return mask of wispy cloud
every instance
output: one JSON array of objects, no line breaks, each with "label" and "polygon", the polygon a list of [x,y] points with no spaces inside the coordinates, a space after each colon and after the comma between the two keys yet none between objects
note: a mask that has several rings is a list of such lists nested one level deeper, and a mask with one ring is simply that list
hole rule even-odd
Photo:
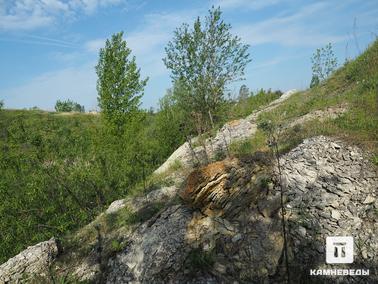
[{"label": "wispy cloud", "polygon": [[96,100],[97,94],[95,86],[96,86],[96,76],[93,67],[94,63],[90,64],[86,64],[82,66],[63,69],[58,71],[48,72],[36,77],[24,85],[6,90],[0,90],[0,97],[4,98],[5,105],[10,108],[32,107],[36,105],[44,109],[48,109],[52,110],[52,106],[54,106],[57,99],[65,99],[70,98],[90,108],[94,108],[97,105]]},{"label": "wispy cloud", "polygon": [[[142,70],[149,70],[148,76],[153,77],[168,73],[162,61],[164,54],[164,47],[172,37],[174,29],[184,22],[191,22],[199,12],[198,10],[175,11],[174,13],[152,13],[144,15],[143,26],[138,27],[132,31],[125,30],[124,37],[134,56],[136,56],[138,64],[142,67]],[[86,51],[94,53],[98,53],[99,49],[105,46],[106,38],[100,38],[87,41],[84,45]]]},{"label": "wispy cloud", "polygon": [[73,49],[77,49],[79,46],[77,43],[69,41],[58,39],[47,37],[40,36],[29,34],[19,34],[17,35],[11,35],[0,37],[0,41],[7,42],[11,42],[23,44],[42,45],[53,46],[67,48]]},{"label": "wispy cloud", "polygon": [[273,66],[275,66],[283,62],[300,58],[309,55],[305,53],[300,53],[302,54],[290,55],[276,57],[250,66],[248,70],[250,71],[254,70],[258,70]]},{"label": "wispy cloud", "polygon": [[86,51],[90,52],[97,53],[100,49],[101,48],[105,46],[105,43],[106,39],[104,38],[97,38],[99,39],[95,39],[87,41],[84,45]]},{"label": "wispy cloud", "polygon": [[275,5],[281,2],[285,2],[282,0],[215,0],[213,3],[214,6],[219,6],[223,9],[233,9],[240,8],[254,10],[258,10],[271,6]]},{"label": "wispy cloud", "polygon": [[319,2],[317,3],[308,5],[301,8],[294,12],[286,12],[285,14],[255,23],[250,23],[242,25],[236,28],[236,32],[246,41],[252,45],[257,45],[267,43],[275,43],[288,46],[318,46],[330,42],[337,42],[345,39],[346,35],[329,34],[327,31],[321,30],[323,26],[319,19],[326,10],[330,8],[331,4],[323,2]]},{"label": "wispy cloud", "polygon": [[118,5],[122,4],[123,0],[67,0],[69,1],[61,0],[20,0],[10,1],[0,0],[0,31],[31,30],[42,27],[45,27],[55,22],[59,18],[73,18],[82,12],[86,14],[93,14],[98,8],[102,8],[107,6]]}]

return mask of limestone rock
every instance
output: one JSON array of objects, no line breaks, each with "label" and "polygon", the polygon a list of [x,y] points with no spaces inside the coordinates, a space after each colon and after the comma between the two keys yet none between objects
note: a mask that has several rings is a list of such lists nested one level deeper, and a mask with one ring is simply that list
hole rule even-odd
[{"label": "limestone rock", "polygon": [[124,201],[123,199],[121,200],[117,200],[111,203],[107,210],[104,212],[107,214],[115,213],[115,212],[124,207],[125,207]]},{"label": "limestone rock", "polygon": [[[261,160],[261,157],[256,156],[251,158],[248,162],[235,159],[227,159],[223,161],[213,163],[207,166],[192,172],[188,177],[186,186],[180,194],[183,200],[187,202],[192,207],[200,210],[203,214],[211,216],[236,216],[240,210],[256,199],[261,192],[261,185],[262,181],[266,176],[266,167],[263,165],[269,160]],[[259,159],[260,165],[253,163]]]},{"label": "limestone rock", "polygon": [[370,195],[368,195],[363,202],[363,204],[370,204],[374,202],[375,200],[375,198]]},{"label": "limestone rock", "polygon": [[[205,141],[205,146],[207,154],[212,160],[215,157],[217,153],[227,151],[227,147],[233,142],[239,141],[247,138],[255,134],[257,127],[256,119],[260,113],[269,111],[277,107],[281,103],[298,91],[294,90],[289,90],[276,100],[272,102],[264,109],[256,111],[244,119],[235,120],[227,123],[220,129],[214,137],[210,138]],[[194,147],[197,138],[191,140],[191,146],[187,141],[177,149],[155,172],[155,174],[160,174],[168,171],[177,160],[185,167],[191,168],[196,164],[198,159],[201,163],[205,159],[205,155],[203,147],[199,146]]]},{"label": "limestone rock", "polygon": [[164,211],[158,219],[152,224],[143,224],[131,237],[132,242],[125,250],[109,261],[109,274],[107,278],[107,283],[118,283],[141,282],[147,283],[156,282],[162,283],[169,273],[173,273],[181,268],[181,266],[185,259],[188,249],[185,244],[186,227],[190,219],[190,211],[184,207],[180,206],[173,206]]},{"label": "limestone rock", "polygon": [[58,254],[58,247],[57,243],[54,238],[47,241],[42,242],[28,248],[6,262],[0,266],[0,283],[11,283],[28,282],[32,278],[36,276],[43,276],[47,275],[49,266]]},{"label": "limestone rock", "polygon": [[[329,137],[320,136],[307,139],[301,144],[281,158],[281,168],[283,176],[287,178],[286,194],[292,197],[287,201],[291,208],[288,218],[289,228],[289,241],[296,255],[291,259],[291,263],[297,268],[295,275],[295,282],[306,282],[309,268],[313,269],[332,268],[325,264],[325,237],[330,236],[353,236],[355,241],[366,242],[366,247],[362,254],[355,255],[355,262],[347,268],[359,268],[358,263],[362,263],[373,272],[378,263],[378,228],[375,224],[375,219],[368,216],[374,211],[369,209],[375,201],[375,197],[378,191],[378,173],[365,154],[358,148],[354,146],[348,146],[345,142]],[[353,279],[345,277],[329,277],[317,278],[321,283],[352,283]],[[378,277],[371,277],[367,283],[374,283],[378,281]],[[298,226],[303,226],[305,230],[297,230]],[[316,161],[312,163],[307,163],[310,158]],[[373,252],[370,256],[367,252]]]}]

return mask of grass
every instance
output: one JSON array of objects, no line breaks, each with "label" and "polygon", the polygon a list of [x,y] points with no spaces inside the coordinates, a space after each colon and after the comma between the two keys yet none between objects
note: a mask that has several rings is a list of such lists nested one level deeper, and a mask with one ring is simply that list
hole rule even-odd
[{"label": "grass", "polygon": [[212,251],[205,251],[199,248],[195,248],[190,251],[187,257],[186,261],[186,265],[191,272],[193,273],[199,271],[206,271],[208,270],[214,265],[215,261],[214,256],[214,252]]},{"label": "grass", "polygon": [[370,151],[376,156],[378,152],[378,62],[378,40],[361,55],[355,60],[348,63],[339,69],[326,81],[317,87],[293,95],[278,107],[271,111],[260,114],[258,121],[271,121],[277,125],[282,124],[287,124],[294,119],[317,110],[324,110],[330,107],[346,107],[347,111],[336,119],[332,120],[320,121],[316,119],[307,122],[300,126],[290,128],[284,131],[280,140],[283,145],[282,151],[287,151],[301,142],[304,138],[319,135],[328,135],[341,137],[353,143],[357,144]]},{"label": "grass", "polygon": [[266,142],[267,138],[264,132],[260,130],[257,130],[254,136],[250,138],[244,140],[231,143],[230,148],[230,154],[234,156],[240,156],[245,155],[256,152],[257,151],[264,151],[268,150]]}]

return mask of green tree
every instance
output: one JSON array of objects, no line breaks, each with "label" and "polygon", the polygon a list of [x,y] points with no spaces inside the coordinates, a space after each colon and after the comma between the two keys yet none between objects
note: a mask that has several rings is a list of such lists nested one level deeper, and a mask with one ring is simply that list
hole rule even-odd
[{"label": "green tree", "polygon": [[0,110],[2,110],[4,106],[4,103],[1,99],[0,101]]},{"label": "green tree", "polygon": [[58,100],[55,105],[55,110],[58,112],[85,112],[85,107],[69,99],[64,101]]},{"label": "green tree", "polygon": [[240,87],[239,91],[238,100],[241,101],[245,100],[249,97],[250,93],[249,88],[245,85],[244,84]]},{"label": "green tree", "polygon": [[127,43],[123,38],[123,32],[115,34],[106,41],[105,47],[100,49],[99,60],[96,68],[96,72],[98,76],[97,84],[98,98],[99,105],[106,120],[119,131],[130,121],[138,110],[143,91],[148,79],[140,80],[140,69],[137,68],[135,57],[129,58],[131,54],[131,49],[127,47]]},{"label": "green tree", "polygon": [[195,22],[192,30],[188,24],[184,24],[175,31],[173,40],[169,42],[166,48],[166,56],[163,60],[167,68],[171,70],[171,75],[173,82],[180,82],[186,90],[185,94],[186,108],[190,110],[196,121],[201,120],[207,129],[209,125],[214,128],[214,116],[224,101],[224,95],[225,87],[231,82],[242,79],[246,65],[250,62],[248,50],[249,46],[242,44],[240,38],[231,34],[231,25],[227,24],[222,20],[220,9],[213,7],[203,21],[198,17]]},{"label": "green tree", "polygon": [[311,59],[312,65],[312,78],[311,82],[310,87],[313,87],[317,85],[322,81],[329,77],[330,74],[336,69],[337,65],[337,59],[333,51],[331,43],[330,43],[325,46],[316,50]]}]

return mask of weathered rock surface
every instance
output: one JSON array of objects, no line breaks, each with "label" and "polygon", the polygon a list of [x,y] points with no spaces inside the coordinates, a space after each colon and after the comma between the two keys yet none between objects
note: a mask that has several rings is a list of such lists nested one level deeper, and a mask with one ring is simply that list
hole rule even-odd
[{"label": "weathered rock surface", "polygon": [[249,203],[256,199],[262,182],[269,178],[268,173],[268,167],[270,160],[266,155],[259,153],[241,161],[237,159],[228,159],[213,163],[203,168],[194,171],[188,176],[186,186],[180,194],[183,200],[190,204],[191,207],[198,209],[204,214],[210,216],[237,216],[243,208],[247,207]]},{"label": "weathered rock surface", "polygon": [[110,268],[110,272],[107,278],[107,283],[118,283],[141,282],[149,283],[154,282],[158,282],[163,283],[169,275],[178,271],[182,267],[180,266],[185,258],[185,244],[186,226],[189,221],[191,214],[187,208],[178,205],[168,208],[156,221],[143,224],[130,238],[131,244],[127,247],[125,251],[117,255],[115,259],[110,260],[109,264]]},{"label": "weathered rock surface", "polygon": [[[164,187],[154,190],[150,192],[144,196],[140,196],[136,197],[123,199],[112,202],[108,208],[105,212],[106,215],[114,214],[121,209],[126,207],[132,212],[148,211],[151,207],[152,204],[161,204],[165,203],[174,198],[177,193],[177,186],[170,186],[168,187]],[[69,269],[71,275],[80,281],[94,281],[97,279],[100,272],[100,266],[97,260],[98,256],[96,250],[92,250],[88,255],[83,258],[76,260],[76,267],[73,269]],[[123,232],[123,238],[129,238],[132,233],[127,230]],[[93,227],[93,225],[96,221],[88,225],[89,227]],[[105,214],[101,214],[98,218],[100,218]]]},{"label": "weathered rock surface", "polygon": [[[102,279],[108,283],[233,283],[284,283],[283,242],[280,203],[280,188],[277,183],[277,166],[266,154],[258,153],[253,156],[237,159],[229,159],[214,163],[192,172],[179,192],[183,202],[179,204],[169,205],[167,201],[177,194],[178,188],[174,186],[151,192],[146,196],[116,202],[109,207],[110,214],[126,205],[132,210],[138,210],[156,202],[167,202],[167,206],[126,236],[128,241],[126,247],[108,260]],[[289,261],[293,283],[378,283],[378,266],[378,171],[369,161],[369,157],[357,147],[348,145],[340,140],[321,136],[308,139],[280,158],[288,233]],[[48,264],[58,252],[54,239],[29,248],[0,267],[0,282],[15,282],[25,276],[45,273]],[[355,242],[354,263],[343,265],[327,265],[325,261],[325,240],[327,236],[353,236]],[[362,277],[324,276],[309,276],[310,269],[319,269],[336,268],[370,269],[370,275]],[[87,266],[83,269],[78,262],[79,278],[96,281],[100,272]]]},{"label": "weathered rock surface", "polygon": [[[286,92],[279,98],[271,103],[264,109],[256,111],[244,119],[235,120],[227,123],[218,131],[215,137],[207,139],[205,142],[206,153],[209,158],[213,158],[220,151],[225,151],[229,145],[233,142],[247,138],[255,134],[257,127],[256,121],[259,114],[265,112],[272,110],[296,92],[296,90],[291,90]],[[202,146],[194,147],[190,147],[189,143],[186,142],[178,148],[155,172],[157,175],[166,171],[178,160],[184,167],[192,167],[197,163],[196,159],[203,160],[205,155],[204,150]]]},{"label": "weathered rock surface", "polygon": [[46,275],[48,272],[48,267],[52,262],[54,258],[58,255],[58,246],[54,238],[48,241],[42,242],[34,246],[29,247],[16,256],[10,259],[6,262],[0,266],[0,283],[27,283],[35,275]]},{"label": "weathered rock surface", "polygon": [[[289,225],[289,232],[293,256],[292,263],[297,276],[301,275],[300,281],[307,281],[309,269],[324,268],[369,268],[373,276],[357,279],[342,277],[318,278],[318,282],[337,283],[353,283],[358,280],[358,283],[373,283],[378,282],[378,227],[376,221],[378,217],[378,174],[376,168],[369,162],[369,158],[358,148],[332,138],[320,136],[306,140],[300,145],[281,158],[282,174],[286,180],[286,190],[288,197],[286,207]],[[355,259],[354,264],[333,266],[325,264],[325,240],[327,236],[353,236],[355,244]]]},{"label": "weathered rock surface", "polygon": [[[272,187],[261,157],[255,156],[246,161],[234,159],[214,163],[193,172],[189,176],[185,187],[179,192],[185,203],[168,208],[151,223],[142,225],[131,239],[130,245],[114,259],[109,262],[109,272],[108,283],[148,282],[165,283],[228,283],[233,281],[253,283],[283,283],[285,274],[282,262],[283,244],[280,209],[280,187]],[[370,276],[357,278],[362,283],[373,283],[377,281],[378,227],[376,223],[378,204],[378,173],[361,150],[336,139],[319,136],[306,140],[300,145],[282,157],[280,163],[284,181],[286,217],[288,221],[289,263],[294,283],[305,283],[311,281],[326,283],[352,283],[357,279],[337,276],[320,276],[316,279],[309,276],[310,269],[334,268],[370,268]],[[327,236],[345,236],[354,236],[355,242],[355,260],[353,264],[334,266],[325,264],[325,240]],[[211,265],[206,267],[206,263],[201,263],[202,269],[193,270],[193,250],[199,260],[211,254]]]},{"label": "weathered rock surface", "polygon": [[[210,283],[229,282],[233,280],[251,281],[259,279],[266,280],[274,274],[282,253],[283,240],[281,234],[281,225],[278,218],[262,217],[255,205],[257,197],[266,196],[268,188],[265,183],[261,183],[261,178],[266,178],[263,157],[256,155],[242,161],[235,159],[214,163],[192,173],[189,177],[186,186],[181,193],[185,204],[169,207],[162,213],[140,227],[130,238],[130,243],[124,251],[109,261],[107,283],[127,283],[131,282],[152,283]],[[203,260],[208,257],[211,261],[211,266]]]}]

